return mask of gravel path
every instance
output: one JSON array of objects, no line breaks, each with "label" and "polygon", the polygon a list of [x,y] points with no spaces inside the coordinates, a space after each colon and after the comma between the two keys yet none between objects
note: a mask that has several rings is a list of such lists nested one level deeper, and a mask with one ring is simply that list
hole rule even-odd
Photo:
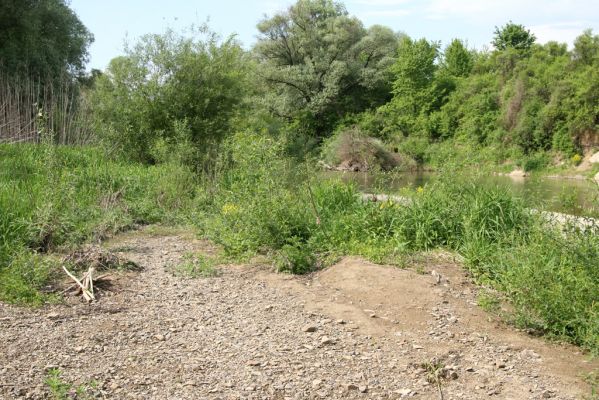
[{"label": "gravel path", "polygon": [[[0,398],[51,399],[45,380],[49,369],[58,368],[64,381],[78,386],[97,382],[97,388],[87,390],[91,398],[129,399],[438,399],[467,399],[493,398],[508,399],[576,399],[586,388],[575,373],[591,367],[573,348],[550,345],[507,330],[490,321],[470,304],[476,293],[458,287],[444,277],[375,266],[353,258],[312,277],[290,277],[278,275],[256,266],[225,266],[217,278],[187,279],[171,275],[168,267],[177,263],[187,251],[214,253],[209,244],[177,235],[160,237],[136,232],[117,243],[123,254],[145,268],[141,273],[121,273],[112,291],[90,306],[73,299],[67,304],[29,310],[0,304]],[[378,275],[378,281],[362,282]]]}]

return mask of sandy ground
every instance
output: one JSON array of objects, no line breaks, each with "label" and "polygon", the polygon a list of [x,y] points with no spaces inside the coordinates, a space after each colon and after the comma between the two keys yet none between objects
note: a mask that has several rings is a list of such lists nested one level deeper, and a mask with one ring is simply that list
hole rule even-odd
[{"label": "sandy ground", "polygon": [[172,275],[171,268],[189,251],[212,255],[216,251],[209,243],[192,239],[187,233],[158,235],[145,231],[125,235],[107,244],[144,268],[141,272],[117,273],[112,289],[89,306],[77,298],[69,298],[66,303],[33,310],[0,304],[0,398],[51,399],[45,380],[50,369],[59,369],[65,382],[86,387],[89,398],[124,399],[420,399],[578,399],[590,393],[582,377],[598,365],[574,347],[548,343],[502,324],[476,306],[476,289],[450,256],[437,256],[423,261],[418,271],[375,265],[356,258],[345,258],[332,267],[309,276],[297,277],[273,273],[267,265],[222,266],[220,277],[191,279]]}]

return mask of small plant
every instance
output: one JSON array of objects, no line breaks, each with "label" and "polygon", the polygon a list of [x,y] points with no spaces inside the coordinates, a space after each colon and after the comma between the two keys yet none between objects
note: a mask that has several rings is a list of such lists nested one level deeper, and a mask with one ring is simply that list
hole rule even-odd
[{"label": "small plant", "polygon": [[435,384],[438,390],[439,394],[441,400],[445,399],[444,398],[442,387],[442,381],[446,376],[446,370],[443,368],[445,367],[442,361],[435,358],[431,360],[423,363],[422,362],[421,366],[427,373],[427,381],[432,384]]},{"label": "small plant", "polygon": [[417,265],[415,269],[415,272],[420,275],[426,275],[427,273],[426,269],[421,265]]},{"label": "small plant", "polygon": [[61,376],[62,372],[58,369],[50,369],[47,374],[45,382],[48,386],[54,399],[57,400],[62,400],[67,399],[70,391],[73,385],[67,383],[63,381]]},{"label": "small plant", "polygon": [[578,204],[578,194],[574,191],[568,190],[564,187],[559,194],[557,200],[560,208],[566,212],[570,210],[574,210],[579,208]]},{"label": "small plant", "polygon": [[481,292],[478,296],[477,301],[478,305],[484,310],[490,313],[496,313],[500,310],[501,304],[500,300],[497,295],[495,295],[489,292]]},{"label": "small plant", "polygon": [[574,165],[578,166],[582,161],[583,157],[579,154],[576,154],[571,157],[571,161]]},{"label": "small plant", "polygon": [[173,272],[175,275],[193,278],[206,278],[218,276],[219,272],[216,266],[218,262],[216,259],[199,254],[189,253],[184,254],[182,262],[173,267]]},{"label": "small plant", "polygon": [[590,394],[586,396],[582,396],[584,400],[599,400],[599,370],[595,370],[587,375],[584,380],[590,385]]},{"label": "small plant", "polygon": [[97,398],[99,384],[94,380],[88,383],[82,384],[78,386],[73,385],[64,381],[62,377],[62,373],[58,368],[53,368],[48,371],[45,383],[49,388],[52,396],[54,400],[59,400],[78,399],[85,400]]},{"label": "small plant", "polygon": [[296,274],[303,274],[312,271],[315,267],[316,261],[316,257],[313,253],[308,244],[302,243],[296,238],[291,238],[290,243],[283,246],[277,253],[275,264],[280,272],[290,272]]}]

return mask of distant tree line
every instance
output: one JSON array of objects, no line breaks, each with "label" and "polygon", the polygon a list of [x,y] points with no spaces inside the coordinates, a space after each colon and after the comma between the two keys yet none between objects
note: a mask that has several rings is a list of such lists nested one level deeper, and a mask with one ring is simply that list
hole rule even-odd
[{"label": "distant tree line", "polygon": [[582,32],[570,51],[565,44],[554,42],[538,44],[534,35],[522,25],[510,22],[494,29],[493,50],[474,50],[459,38],[441,42],[413,38],[380,25],[365,27],[361,21],[349,14],[343,4],[332,0],[300,0],[285,10],[258,22],[258,43],[248,52],[233,37],[221,39],[204,26],[181,35],[173,32],[145,36],[112,61],[104,73],[85,74],[86,51],[94,38],[64,0],[5,0],[0,5],[0,64],[7,74],[24,74],[44,81],[66,76],[85,89],[83,96],[91,105],[98,139],[142,162],[160,162],[173,157],[197,164],[206,162],[206,155],[218,148],[217,144],[237,130],[254,130],[281,137],[290,153],[316,152],[321,144],[349,129],[380,139],[421,162],[431,161],[430,149],[441,142],[493,149],[492,156],[499,159],[515,152],[519,154],[554,151],[570,156],[599,143],[599,37],[589,30]]}]

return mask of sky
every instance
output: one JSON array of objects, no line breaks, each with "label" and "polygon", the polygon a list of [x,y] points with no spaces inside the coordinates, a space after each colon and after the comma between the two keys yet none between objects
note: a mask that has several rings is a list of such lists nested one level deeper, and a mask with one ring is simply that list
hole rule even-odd
[{"label": "sky", "polygon": [[[533,32],[541,43],[553,40],[570,44],[585,29],[590,28],[599,35],[599,0],[347,0],[343,1],[349,13],[361,19],[366,26],[380,24],[405,33],[414,38],[425,38],[447,44],[454,38],[464,39],[470,47],[481,49],[490,45],[495,27],[504,25],[508,21],[524,25]],[[105,69],[111,59],[123,53],[125,41],[132,43],[141,35],[149,33],[161,33],[170,28],[181,31],[193,24],[199,25],[207,21],[211,29],[225,37],[234,34],[249,49],[256,40],[256,25],[263,17],[285,9],[294,2],[285,0],[97,0],[71,0],[70,4],[81,20],[95,36],[95,41],[90,48],[89,68]]]}]

